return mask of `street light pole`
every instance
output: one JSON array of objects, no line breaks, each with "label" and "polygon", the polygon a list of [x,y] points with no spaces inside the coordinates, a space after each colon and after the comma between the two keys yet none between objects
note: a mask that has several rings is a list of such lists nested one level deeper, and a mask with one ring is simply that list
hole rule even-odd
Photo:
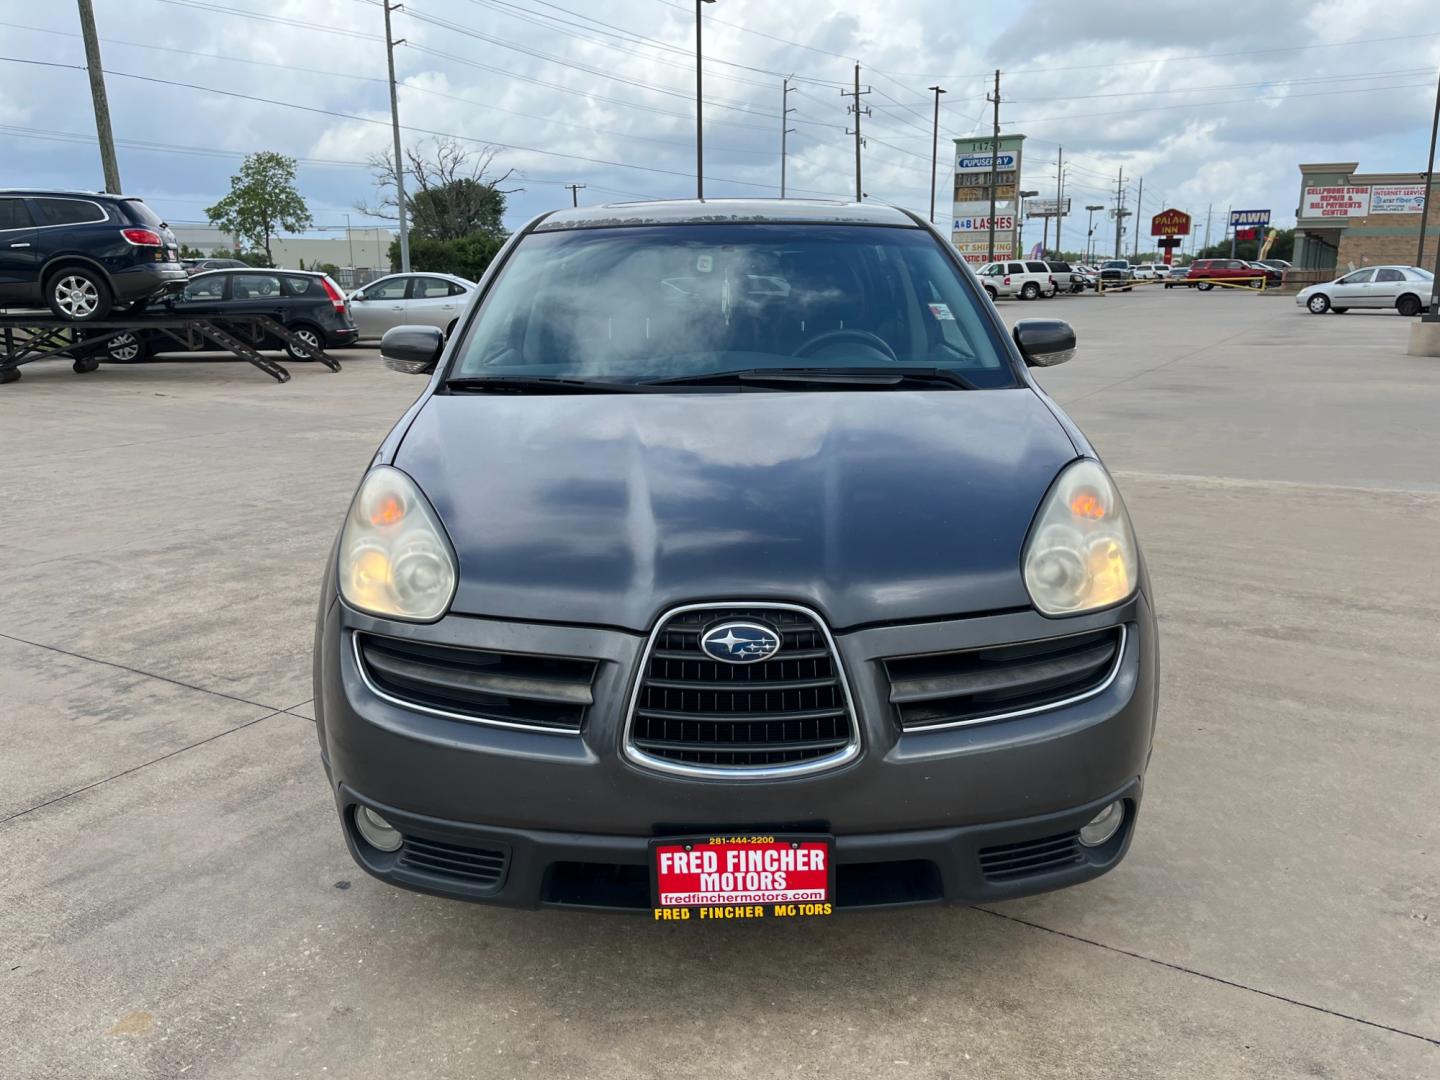
[{"label": "street light pole", "polygon": [[781,145],[780,198],[784,199],[786,195],[786,184],[787,142],[788,134],[795,133],[797,129],[788,128],[788,115],[795,110],[788,106],[788,94],[795,89],[789,86],[788,76],[783,82],[782,95],[781,124],[782,128]]},{"label": "street light pole", "polygon": [[935,190],[938,159],[938,123],[940,100],[940,95],[947,91],[936,85],[928,88],[934,92],[934,116],[932,132],[932,163],[930,193],[930,207],[929,220],[933,224],[935,220]]},{"label": "street light pole", "polygon": [[1087,204],[1086,209],[1088,213],[1086,254],[1087,262],[1093,262],[1093,217],[1095,212],[1104,209],[1103,204]]},{"label": "street light pole", "polygon": [[716,0],[696,0],[695,7],[696,61],[696,167],[697,199],[704,199],[703,182],[703,125],[702,121],[703,103],[702,58],[702,28],[701,7],[702,3],[714,3]]}]

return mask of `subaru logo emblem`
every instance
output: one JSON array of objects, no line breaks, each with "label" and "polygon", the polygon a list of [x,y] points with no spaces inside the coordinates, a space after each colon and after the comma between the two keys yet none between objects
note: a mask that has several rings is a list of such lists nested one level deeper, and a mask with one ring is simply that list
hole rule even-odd
[{"label": "subaru logo emblem", "polygon": [[725,622],[703,633],[700,640],[700,648],[707,656],[719,661],[735,664],[751,664],[772,658],[780,649],[782,641],[778,632],[762,624],[747,622]]}]

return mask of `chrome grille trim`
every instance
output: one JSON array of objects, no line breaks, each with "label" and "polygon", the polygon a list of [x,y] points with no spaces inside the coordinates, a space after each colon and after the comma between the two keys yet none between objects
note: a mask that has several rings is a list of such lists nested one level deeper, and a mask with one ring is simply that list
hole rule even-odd
[{"label": "chrome grille trim", "polygon": [[[818,612],[805,606],[787,603],[737,600],[683,605],[664,611],[657,620],[636,665],[622,736],[622,756],[633,764],[668,774],[696,778],[734,780],[768,780],[808,775],[837,768],[858,758],[861,750],[860,724],[849,682],[838,648],[828,625]],[[850,740],[834,754],[799,762],[760,766],[710,766],[674,761],[649,754],[635,743],[634,729],[637,709],[656,644],[667,625],[673,618],[693,611],[732,611],[737,609],[796,612],[810,619],[822,634],[830,653],[850,724]]]}]

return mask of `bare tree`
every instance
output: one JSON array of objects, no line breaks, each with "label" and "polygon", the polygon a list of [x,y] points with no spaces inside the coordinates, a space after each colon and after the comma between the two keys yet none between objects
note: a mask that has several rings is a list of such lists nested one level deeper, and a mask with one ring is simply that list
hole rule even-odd
[{"label": "bare tree", "polygon": [[[494,178],[488,175],[498,150],[489,146],[474,152],[452,138],[437,138],[431,143],[405,149],[406,199],[411,230],[418,236],[439,240],[452,240],[478,232],[502,235],[506,195],[525,189],[499,187],[513,174],[513,168]],[[398,221],[394,157],[388,151],[368,158],[378,196],[377,205],[356,204],[356,209],[369,216]]]}]

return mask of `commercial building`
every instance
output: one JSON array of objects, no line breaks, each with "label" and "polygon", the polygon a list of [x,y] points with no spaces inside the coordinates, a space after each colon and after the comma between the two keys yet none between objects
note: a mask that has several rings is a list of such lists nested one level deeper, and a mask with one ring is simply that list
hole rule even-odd
[{"label": "commercial building", "polygon": [[1024,135],[1000,136],[998,143],[992,138],[955,139],[955,155],[952,242],[966,261],[979,264],[991,261],[990,241],[991,189],[992,177],[995,187],[994,218],[994,259],[1015,258],[1018,251],[1017,228],[1019,218],[1018,189],[1020,181]]},{"label": "commercial building", "polygon": [[[1301,180],[1293,261],[1297,268],[1340,272],[1367,265],[1415,263],[1421,215],[1425,208],[1426,173],[1357,173],[1358,162],[1300,164]],[[1440,209],[1433,198],[1428,211],[1425,253],[1420,265],[1433,268],[1440,235]]]},{"label": "commercial building", "polygon": [[[390,271],[389,248],[397,233],[387,228],[351,228],[326,236],[276,237],[271,244],[274,262],[281,267],[298,268],[302,259],[306,267],[328,264],[347,270],[354,268],[360,281],[367,280]],[[237,246],[235,239],[214,226],[181,225],[172,227],[179,242],[209,254],[217,250],[231,250]]]}]

